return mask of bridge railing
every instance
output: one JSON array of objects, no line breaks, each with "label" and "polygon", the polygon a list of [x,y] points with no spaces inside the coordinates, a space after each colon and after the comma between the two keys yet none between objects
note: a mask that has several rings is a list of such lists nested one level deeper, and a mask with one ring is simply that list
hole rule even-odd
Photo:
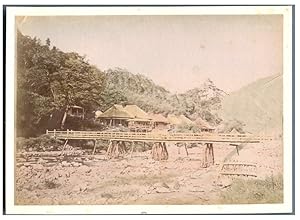
[{"label": "bridge railing", "polygon": [[176,140],[181,141],[198,141],[196,140],[203,141],[230,141],[234,142],[245,141],[249,140],[250,141],[266,141],[274,139],[270,136],[264,136],[248,134],[237,134],[215,133],[179,133],[175,132],[171,133],[165,133],[143,132],[123,132],[101,131],[74,131],[70,130],[64,131],[55,131],[57,130],[49,131],[47,130],[47,134],[53,137],[67,139],[94,139],[117,140],[143,140],[176,141]]}]

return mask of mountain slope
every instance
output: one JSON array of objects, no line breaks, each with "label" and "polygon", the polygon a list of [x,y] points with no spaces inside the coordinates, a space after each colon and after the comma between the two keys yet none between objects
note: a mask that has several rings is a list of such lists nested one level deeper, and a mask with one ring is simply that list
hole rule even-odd
[{"label": "mountain slope", "polygon": [[271,132],[269,131],[280,132],[282,129],[282,110],[283,106],[282,93],[283,86],[282,85],[283,82],[282,75],[274,75],[256,81],[246,86],[224,98],[222,102],[222,108],[219,112],[220,117],[225,120],[232,120],[236,119],[245,123],[245,130],[251,132]]},{"label": "mountain slope", "polygon": [[173,94],[164,88],[154,83],[154,82],[143,75],[139,74],[133,74],[123,69],[118,68],[116,69],[106,71],[105,75],[106,79],[106,90],[108,94],[113,97],[120,97],[114,100],[118,102],[112,104],[133,104],[137,105],[147,112],[152,112],[161,113],[165,115],[169,113],[178,114],[182,114],[194,120],[200,117],[208,121],[212,124],[219,123],[220,120],[215,112],[221,107],[221,102],[226,93],[215,86],[211,80],[207,80],[197,88],[192,89],[180,94]]},{"label": "mountain slope", "polygon": [[227,94],[222,90],[216,87],[213,82],[209,79],[205,80],[199,87],[189,90],[184,93],[179,95],[184,101],[188,107],[191,118],[195,120],[199,117],[205,119],[211,123],[215,124],[219,122],[219,119],[217,115],[217,111],[221,108],[221,102]]},{"label": "mountain slope", "polygon": [[135,104],[139,106],[146,111],[151,111],[163,113],[164,112],[170,112],[174,111],[174,106],[171,104],[173,99],[171,93],[162,87],[157,85],[151,80],[144,76],[140,74],[133,74],[123,69],[118,68],[113,70],[109,70],[105,73],[106,81],[106,90],[110,92],[115,92],[120,94],[125,97],[121,103],[113,103],[116,104]]}]

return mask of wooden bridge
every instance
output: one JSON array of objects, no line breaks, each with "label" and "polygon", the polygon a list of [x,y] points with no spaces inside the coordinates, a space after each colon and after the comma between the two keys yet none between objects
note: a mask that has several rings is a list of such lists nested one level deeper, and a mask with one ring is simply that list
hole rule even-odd
[{"label": "wooden bridge", "polygon": [[262,141],[267,141],[272,140],[272,136],[262,136],[245,134],[207,133],[177,133],[167,132],[163,133],[147,132],[123,132],[101,131],[74,131],[70,130],[64,131],[55,131],[57,130],[49,131],[47,129],[46,134],[58,139],[75,139],[98,140],[120,141],[147,142],[172,142],[197,143],[201,142],[208,143],[216,143],[220,142],[231,143],[258,143]]},{"label": "wooden bridge", "polygon": [[98,140],[104,140],[109,141],[109,143],[106,155],[108,159],[118,157],[127,153],[127,148],[126,143],[131,143],[131,155],[136,142],[152,142],[152,158],[156,160],[168,160],[167,142],[179,143],[183,143],[187,154],[187,147],[186,143],[204,143],[206,147],[204,155],[204,166],[209,166],[210,164],[214,164],[214,156],[213,143],[226,143],[236,147],[237,153],[239,153],[238,149],[238,145],[245,143],[258,143],[262,141],[268,141],[272,140],[272,136],[262,136],[245,134],[207,133],[181,133],[163,132],[159,133],[153,132],[124,132],[102,131],[74,131],[70,130],[64,131],[55,131],[57,130],[49,131],[47,129],[46,134],[54,138],[66,140],[64,147],[67,145],[68,140],[76,139],[79,140],[95,140],[93,155],[96,149],[96,144]]}]

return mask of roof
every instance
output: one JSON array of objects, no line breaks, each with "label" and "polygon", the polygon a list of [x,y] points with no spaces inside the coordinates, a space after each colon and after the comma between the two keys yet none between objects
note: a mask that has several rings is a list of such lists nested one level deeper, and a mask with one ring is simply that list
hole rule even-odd
[{"label": "roof", "polygon": [[127,120],[129,121],[142,122],[150,122],[150,119],[134,118],[130,119]]},{"label": "roof", "polygon": [[180,115],[179,118],[181,121],[181,123],[188,124],[193,124],[194,122],[190,120],[190,119],[183,115]]},{"label": "roof", "polygon": [[132,115],[136,118],[145,119],[150,119],[149,115],[144,111],[142,109],[135,105],[125,105],[127,106],[123,109]]},{"label": "roof", "polygon": [[98,111],[95,111],[95,118],[97,118],[101,115],[103,114],[100,110],[96,110]]},{"label": "roof", "polygon": [[100,117],[98,118],[122,118],[127,119],[134,118],[134,116],[125,110],[122,106],[123,105],[114,105],[111,107],[102,114],[98,116]]},{"label": "roof", "polygon": [[200,127],[200,128],[209,129],[216,129],[214,128],[208,124],[209,123],[203,120],[203,119],[199,117],[199,119],[198,117],[195,121],[196,125]]},{"label": "roof", "polygon": [[155,122],[169,123],[168,119],[161,114],[150,114],[151,119]]},{"label": "roof", "polygon": [[240,132],[239,132],[234,128],[233,128],[230,133],[233,134],[240,134]]},{"label": "roof", "polygon": [[168,120],[170,124],[178,125],[181,124],[181,121],[176,115],[170,114],[167,116],[167,120]]},{"label": "roof", "polygon": [[83,107],[74,105],[68,107],[71,108],[76,108],[83,109]]}]

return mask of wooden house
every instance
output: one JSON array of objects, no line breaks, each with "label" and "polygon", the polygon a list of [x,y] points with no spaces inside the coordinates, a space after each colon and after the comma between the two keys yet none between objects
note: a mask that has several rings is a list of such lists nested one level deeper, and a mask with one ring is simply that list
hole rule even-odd
[{"label": "wooden house", "polygon": [[134,118],[134,116],[132,115],[124,109],[122,105],[114,105],[111,107],[100,115],[99,114],[98,120],[99,118],[101,122],[108,126],[128,126],[128,120]]},{"label": "wooden house", "polygon": [[167,118],[165,117],[161,114],[150,114],[153,129],[160,130],[167,130],[169,128],[169,124],[170,124]]},{"label": "wooden house", "polygon": [[178,116],[171,114],[170,113],[167,117],[168,122],[169,120],[170,126],[168,126],[172,129],[177,127],[181,125],[190,125],[194,124],[194,122],[190,120],[190,119],[183,115]]},{"label": "wooden house", "polygon": [[149,115],[144,111],[142,109],[135,105],[126,105],[124,108],[124,110],[134,117],[128,119],[128,128],[132,131],[142,131],[146,132],[147,131],[151,131],[152,128],[151,123],[151,119]]},{"label": "wooden house", "polygon": [[240,132],[235,128],[233,128],[230,132],[230,134],[240,134]]},{"label": "wooden house", "polygon": [[196,126],[198,126],[199,127],[201,132],[207,132],[211,133],[215,131],[215,128],[214,128],[208,124],[209,123],[203,120],[203,119],[199,117],[199,119],[198,117],[195,121]]},{"label": "wooden house", "polygon": [[72,106],[68,106],[66,111],[66,115],[70,117],[75,117],[79,118],[84,119],[84,115],[85,113],[84,108],[83,108],[79,106],[74,105]]}]

